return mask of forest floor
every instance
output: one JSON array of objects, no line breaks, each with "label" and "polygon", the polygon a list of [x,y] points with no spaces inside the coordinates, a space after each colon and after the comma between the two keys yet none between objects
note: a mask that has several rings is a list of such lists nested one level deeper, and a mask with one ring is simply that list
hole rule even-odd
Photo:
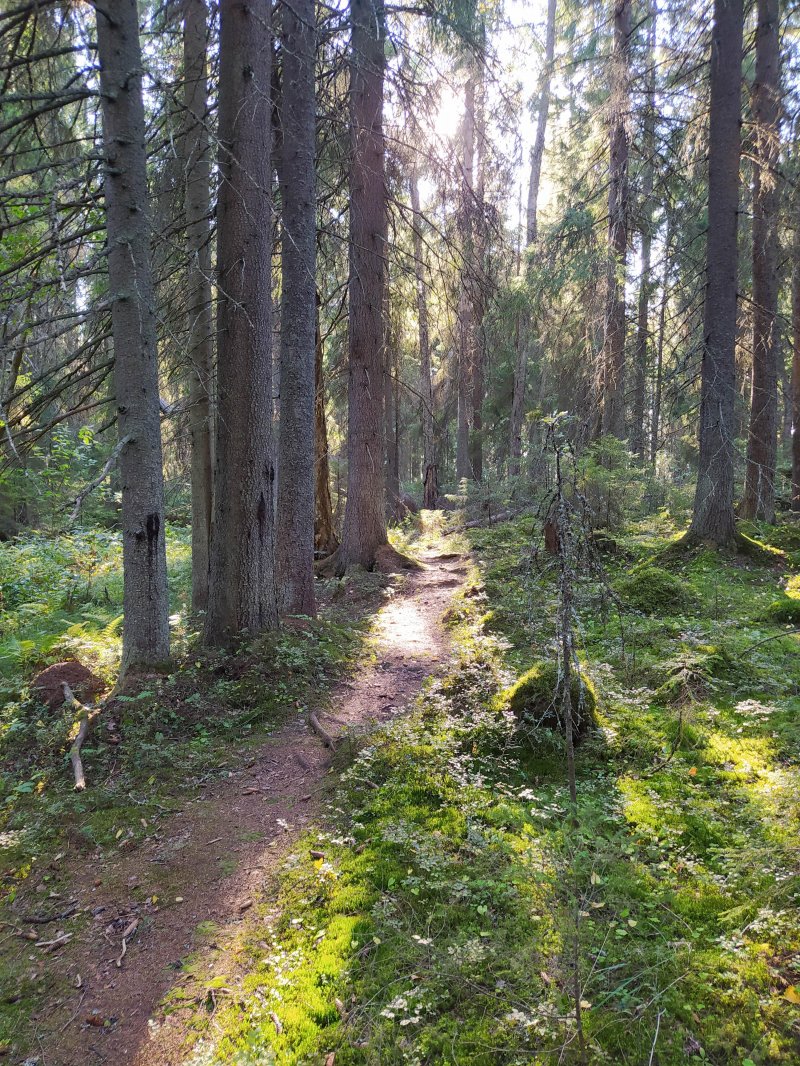
[{"label": "forest floor", "polygon": [[[445,537],[442,516],[401,545],[421,553],[425,568],[397,578],[360,574],[321,585],[322,615],[247,646],[234,659],[196,658],[190,637],[180,668],[110,711],[123,740],[100,735],[87,755],[89,787],[82,797],[71,792],[64,755],[69,719],[48,720],[24,700],[7,712],[2,751],[7,792],[0,966],[11,994],[0,997],[0,1035],[11,1061],[66,1066],[87,1062],[165,1066],[394,1066],[576,1064],[763,1066],[800,1063],[800,527],[741,526],[750,539],[748,555],[675,549],[686,518],[665,512],[635,517],[596,543],[594,564],[576,574],[576,638],[582,670],[597,698],[596,722],[576,748],[577,810],[571,817],[563,736],[511,712],[509,685],[557,660],[558,570],[540,550],[542,527],[534,514]],[[316,706],[324,728],[341,737],[333,757],[306,722]],[[65,913],[67,917],[38,926],[23,919]],[[72,938],[51,952],[46,943],[62,931]]]},{"label": "forest floor", "polygon": [[[448,648],[442,617],[465,572],[459,555],[424,551],[419,557],[422,565],[388,586],[388,599],[372,619],[369,652],[323,704],[312,708],[323,730],[335,740],[336,752],[308,725],[306,714],[295,717],[246,753],[244,763],[208,784],[161,820],[156,835],[101,861],[60,861],[58,881],[69,886],[67,918],[52,924],[27,923],[32,942],[17,941],[17,954],[34,969],[46,969],[48,993],[36,999],[30,1023],[35,1041],[27,1061],[47,1066],[76,1066],[90,1062],[152,1066],[180,1063],[187,1033],[178,1000],[210,1002],[230,994],[238,941],[254,932],[247,927],[258,920],[258,905],[275,895],[278,872],[302,833],[311,831],[327,807],[337,759],[347,761],[346,747],[404,710],[419,692],[424,681],[440,670]],[[40,884],[28,884],[14,902],[14,927],[32,912],[55,913],[62,904],[41,906]],[[73,931],[69,942],[49,953],[42,943]]]}]

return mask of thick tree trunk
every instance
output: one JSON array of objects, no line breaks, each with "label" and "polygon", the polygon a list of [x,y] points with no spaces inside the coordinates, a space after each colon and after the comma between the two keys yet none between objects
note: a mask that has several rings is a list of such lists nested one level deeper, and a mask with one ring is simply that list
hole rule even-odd
[{"label": "thick tree trunk", "polygon": [[316,611],[314,582],[315,456],[314,452],[316,296],[315,265],[316,226],[315,133],[315,97],[314,66],[316,41],[314,0],[294,0],[282,10],[283,83],[281,100],[282,162],[280,178],[283,230],[281,246],[282,292],[280,347],[280,404],[276,557],[280,610],[293,614],[314,615]]},{"label": "thick tree trunk", "polygon": [[614,42],[611,76],[611,128],[610,141],[608,250],[607,291],[603,353],[603,431],[622,439],[625,435],[625,343],[626,339],[625,286],[628,234],[629,194],[628,166],[630,142],[630,84],[631,0],[614,0]]},{"label": "thick tree trunk", "polygon": [[472,317],[474,333],[471,389],[472,399],[472,421],[469,452],[472,477],[479,482],[483,480],[483,409],[485,389],[486,357],[485,311],[487,278],[486,270],[487,234],[485,211],[486,117],[486,96],[485,69],[481,60],[477,91],[475,128],[477,147],[477,178],[475,194],[476,217],[472,297]]},{"label": "thick tree trunk", "polygon": [[778,180],[780,103],[779,0],[757,0],[756,71],[753,95],[755,154],[753,208],[753,369],[751,410],[748,439],[745,489],[740,513],[744,517],[774,522],[778,426],[778,368],[779,346],[778,308],[778,223],[779,197]]},{"label": "thick tree trunk", "polygon": [[322,556],[330,556],[338,547],[338,540],[336,536],[331,499],[330,486],[329,455],[325,409],[324,354],[319,318],[319,295],[316,300],[315,378],[315,516],[314,537],[315,551]]},{"label": "thick tree trunk", "polygon": [[474,207],[475,117],[475,79],[470,75],[465,84],[465,99],[462,138],[461,210],[460,217],[462,265],[458,306],[458,328],[459,348],[458,352],[456,474],[459,479],[471,478],[470,455],[470,432],[472,408],[471,394],[472,368],[474,358],[475,328],[473,317],[474,305],[472,301],[474,245],[473,219]]},{"label": "thick tree trunk", "polygon": [[[791,399],[792,419],[791,458],[791,507],[793,511],[800,512],[800,225],[795,221],[795,227],[793,271],[792,276],[792,347]],[[795,208],[795,220],[798,213]]]},{"label": "thick tree trunk", "polygon": [[120,441],[126,441],[120,453],[119,470],[121,487],[124,589],[124,622],[121,670],[163,663],[169,657],[169,635],[157,342],[150,244],[141,54],[136,0],[110,0],[97,10],[97,32],[102,105],[105,166],[104,181],[110,291],[115,361],[115,386]]},{"label": "thick tree trunk", "polygon": [[274,567],[274,462],[271,411],[272,379],[271,328],[271,272],[270,147],[271,31],[269,6],[253,6],[245,0],[220,0],[219,153],[220,186],[217,211],[218,303],[218,404],[214,506],[206,641],[223,645],[244,630],[252,634],[277,625],[277,606]]},{"label": "thick tree trunk", "polygon": [[[538,200],[550,102],[550,89],[555,50],[555,27],[557,0],[548,0],[544,63],[538,101],[536,135],[531,149],[527,204],[526,247],[530,249],[536,242],[538,235]],[[524,414],[531,327],[529,317],[520,315],[516,332],[516,353],[512,393],[512,403],[510,419],[510,458],[509,471],[512,476],[519,476],[522,450],[522,427]]]},{"label": "thick tree trunk", "polygon": [[359,564],[371,570],[378,550],[386,541],[383,420],[384,330],[384,298],[387,221],[385,197],[385,148],[383,126],[385,16],[381,0],[351,0],[350,107],[351,126],[349,280],[348,451],[347,498],[337,570],[342,573],[348,565]]},{"label": "thick tree trunk", "polygon": [[655,95],[656,85],[656,67],[655,50],[657,9],[651,1],[647,43],[648,66],[643,143],[644,155],[641,204],[641,256],[642,266],[638,299],[636,347],[634,357],[634,389],[631,434],[631,448],[636,455],[644,459],[647,453],[646,401],[647,357],[649,333],[649,313],[651,290],[651,263],[653,208],[652,198],[654,169],[656,105]]},{"label": "thick tree trunk", "polygon": [[435,509],[438,495],[438,469],[435,451],[433,393],[428,316],[426,292],[425,264],[421,232],[422,221],[417,172],[413,170],[410,180],[410,193],[413,216],[412,228],[417,304],[420,371],[420,413],[423,449],[422,474],[424,485],[423,507],[430,509]]},{"label": "thick tree trunk", "polygon": [[735,540],[734,489],[734,444],[735,356],[738,264],[737,245],[738,230],[741,99],[741,66],[743,31],[743,0],[715,0],[711,50],[711,99],[710,104],[707,263],[701,391],[699,469],[690,537],[721,546],[730,544]]},{"label": "thick tree trunk", "polygon": [[187,274],[187,298],[189,353],[189,426],[191,454],[192,545],[192,607],[195,612],[205,610],[208,602],[209,553],[212,509],[212,459],[211,392],[213,349],[213,334],[211,300],[211,241],[210,166],[207,94],[207,0],[183,0],[184,100],[186,126],[183,141],[184,156],[182,170],[185,175],[185,209],[186,241],[189,264]]}]

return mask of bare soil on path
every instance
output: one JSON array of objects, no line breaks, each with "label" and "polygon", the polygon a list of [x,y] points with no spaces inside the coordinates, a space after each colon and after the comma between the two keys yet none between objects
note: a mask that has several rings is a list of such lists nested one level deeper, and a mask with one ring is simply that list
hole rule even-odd
[{"label": "bare soil on path", "polygon": [[[45,1004],[32,1021],[40,1044],[39,1066],[178,1066],[186,1057],[186,1011],[159,1008],[166,995],[184,982],[182,959],[200,950],[205,982],[226,971],[226,944],[241,932],[251,907],[274,891],[282,861],[300,834],[322,820],[324,798],[330,783],[332,753],[301,717],[277,731],[242,767],[213,783],[182,812],[165,819],[156,838],[131,853],[123,853],[103,867],[77,871],[72,893],[80,910],[92,918],[68,953],[45,964],[62,967],[62,999]],[[336,737],[373,728],[401,712],[416,697],[424,681],[446,662],[448,645],[442,617],[466,570],[460,556],[427,554],[422,569],[410,572],[377,614],[374,639],[375,658],[338,686],[327,706],[316,710],[323,729]]]}]

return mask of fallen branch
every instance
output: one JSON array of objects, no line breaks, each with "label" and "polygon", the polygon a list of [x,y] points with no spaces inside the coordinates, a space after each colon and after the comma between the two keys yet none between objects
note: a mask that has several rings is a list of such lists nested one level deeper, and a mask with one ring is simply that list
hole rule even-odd
[{"label": "fallen branch", "polygon": [[76,521],[82,506],[87,496],[102,483],[109,475],[111,471],[116,464],[123,449],[132,439],[130,435],[125,435],[113,448],[99,475],[94,479],[79,493],[74,502],[73,510],[70,517],[71,522]]},{"label": "fallen branch", "polygon": [[334,739],[321,724],[315,712],[311,712],[309,716],[309,722],[312,728],[321,739],[324,745],[334,751],[336,750],[336,743]]},{"label": "fallen branch", "polygon": [[119,957],[115,960],[117,968],[121,968],[123,958],[125,957],[127,950],[127,942],[135,933],[138,927],[139,919],[137,918],[131,921],[124,931],[122,936],[121,953]]},{"label": "fallen branch", "polygon": [[21,915],[20,920],[33,924],[47,924],[56,921],[64,920],[74,915],[80,905],[75,901],[68,909],[63,912],[49,916],[27,915]]},{"label": "fallen branch", "polygon": [[67,933],[59,936],[52,940],[46,941],[37,941],[35,946],[39,948],[45,948],[47,952],[52,952],[65,945],[72,939],[73,935],[72,933]]},{"label": "fallen branch", "polygon": [[87,737],[93,723],[99,712],[99,708],[94,710],[79,701],[67,682],[62,682],[62,686],[65,702],[79,709],[80,713],[78,732],[69,751],[69,755],[73,770],[75,781],[74,787],[76,791],[82,791],[86,789],[86,784],[81,755],[81,748]]},{"label": "fallen branch", "polygon": [[501,522],[510,520],[522,513],[522,510],[507,510],[494,515],[490,515],[486,518],[477,519],[465,523],[461,528],[466,529],[477,528],[485,526],[491,526]]}]

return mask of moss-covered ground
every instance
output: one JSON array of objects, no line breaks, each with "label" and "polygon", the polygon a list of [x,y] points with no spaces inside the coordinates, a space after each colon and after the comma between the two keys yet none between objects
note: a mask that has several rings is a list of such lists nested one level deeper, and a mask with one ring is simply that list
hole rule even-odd
[{"label": "moss-covered ground", "polygon": [[[677,532],[665,516],[633,525],[606,557],[605,577],[588,577],[578,593],[580,655],[598,693],[599,726],[577,748],[578,823],[569,819],[563,740],[545,729],[532,748],[523,748],[497,694],[536,661],[555,655],[555,576],[532,550],[540,532],[531,517],[466,534],[476,567],[450,616],[454,656],[445,676],[431,682],[410,714],[370,740],[342,775],[326,827],[310,835],[287,861],[277,898],[264,901],[240,943],[235,972],[215,976],[230,993],[198,1004],[193,1017],[193,1063],[465,1064],[476,1065],[580,1062],[573,993],[576,967],[587,1062],[671,1065],[698,1062],[745,1065],[800,1062],[800,852],[797,803],[800,748],[800,643],[791,623],[775,620],[768,607],[781,595],[798,595],[789,578],[797,547],[783,528],[749,530],[756,539],[779,551],[745,558],[705,552],[662,553]],[[670,601],[648,604],[640,581],[634,606],[623,597],[637,566],[651,563],[672,574]]]}]

